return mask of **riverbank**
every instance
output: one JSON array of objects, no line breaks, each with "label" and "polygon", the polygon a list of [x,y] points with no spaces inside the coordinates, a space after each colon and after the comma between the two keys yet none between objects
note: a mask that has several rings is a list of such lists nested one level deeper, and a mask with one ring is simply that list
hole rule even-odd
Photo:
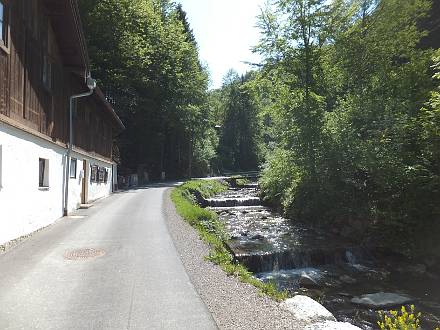
[{"label": "riverbank", "polygon": [[[318,301],[334,314],[339,321],[350,322],[364,329],[375,329],[378,317],[377,310],[395,308],[400,309],[402,304],[414,302],[416,309],[423,314],[422,324],[428,328],[438,325],[439,305],[438,296],[437,275],[429,268],[406,259],[400,254],[394,254],[386,250],[364,247],[356,240],[345,239],[329,230],[315,227],[311,224],[284,217],[263,204],[258,197],[260,193],[257,185],[252,182],[238,186],[232,185],[228,190],[208,199],[206,203],[211,211],[215,211],[230,235],[227,244],[237,260],[264,282],[274,282],[279,290],[288,290],[289,296],[306,295]],[[370,298],[374,298],[375,304],[366,303]]]},{"label": "riverbank", "polygon": [[[311,301],[310,307],[305,310],[297,307],[297,301],[288,301],[280,304],[266,295],[262,294],[261,289],[242,281],[238,276],[230,276],[219,266],[207,261],[207,256],[212,255],[211,247],[199,238],[199,233],[178,215],[174,206],[170,199],[171,192],[169,191],[164,202],[170,232],[182,261],[193,284],[221,329],[319,329],[324,327],[328,329],[358,329],[347,323],[336,322],[333,316],[315,301]],[[308,297],[296,297],[305,301]]]},{"label": "riverbank", "polygon": [[199,234],[177,214],[170,197],[171,189],[166,194],[164,202],[166,215],[168,222],[168,227],[182,261],[194,286],[211,313],[219,328],[226,329],[304,329],[306,324],[294,319],[290,313],[279,308],[278,303],[266,296],[261,295],[258,289],[249,284],[241,282],[238,278],[229,276],[218,266],[206,260],[210,252],[210,247],[200,239]]}]

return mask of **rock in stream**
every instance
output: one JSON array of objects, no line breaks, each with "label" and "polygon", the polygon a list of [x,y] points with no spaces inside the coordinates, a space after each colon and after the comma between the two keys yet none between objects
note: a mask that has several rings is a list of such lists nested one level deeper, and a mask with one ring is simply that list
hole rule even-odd
[{"label": "rock in stream", "polygon": [[407,295],[391,293],[380,292],[378,293],[370,294],[366,294],[358,297],[352,298],[351,301],[353,304],[360,305],[370,308],[377,309],[383,309],[397,307],[408,304],[413,302],[414,300],[413,298]]}]

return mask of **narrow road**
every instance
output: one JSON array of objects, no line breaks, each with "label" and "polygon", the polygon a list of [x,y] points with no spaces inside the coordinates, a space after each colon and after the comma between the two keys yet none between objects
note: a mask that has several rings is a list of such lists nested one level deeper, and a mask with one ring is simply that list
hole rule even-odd
[{"label": "narrow road", "polygon": [[[0,257],[0,329],[215,329],[214,321],[192,285],[171,239],[165,221],[163,211],[163,197],[167,187],[152,187],[116,194],[100,202],[90,209],[78,211],[79,218],[67,218],[40,232]],[[84,258],[96,253],[98,257]],[[90,249],[74,253],[78,249]]]}]

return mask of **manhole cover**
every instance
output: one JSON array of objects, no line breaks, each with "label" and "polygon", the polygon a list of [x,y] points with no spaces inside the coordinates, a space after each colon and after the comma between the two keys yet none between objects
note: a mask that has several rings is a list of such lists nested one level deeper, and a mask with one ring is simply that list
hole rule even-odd
[{"label": "manhole cover", "polygon": [[64,258],[68,260],[84,260],[96,258],[103,256],[106,252],[103,250],[91,248],[84,248],[82,249],[78,249],[66,251],[64,255]]}]

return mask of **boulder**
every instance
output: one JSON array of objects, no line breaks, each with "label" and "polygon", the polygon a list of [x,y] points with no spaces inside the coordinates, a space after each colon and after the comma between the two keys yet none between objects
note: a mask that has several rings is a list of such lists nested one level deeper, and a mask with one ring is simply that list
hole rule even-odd
[{"label": "boulder", "polygon": [[323,306],[314,300],[306,296],[300,295],[288,299],[282,303],[281,302],[281,307],[289,312],[299,321],[303,321],[309,324],[314,323],[329,321],[336,321],[335,317]]},{"label": "boulder", "polygon": [[380,293],[368,294],[364,295],[350,299],[353,304],[364,306],[369,308],[378,309],[388,308],[399,307],[403,305],[408,304],[414,301],[414,299],[407,295],[400,294],[379,292]]},{"label": "boulder", "polygon": [[299,281],[299,285],[303,287],[310,288],[320,287],[319,283],[314,279],[308,275],[304,273],[300,275]]},{"label": "boulder", "polygon": [[360,329],[360,328],[349,323],[344,322],[326,321],[324,322],[315,323],[305,327],[306,330],[353,330]]}]

